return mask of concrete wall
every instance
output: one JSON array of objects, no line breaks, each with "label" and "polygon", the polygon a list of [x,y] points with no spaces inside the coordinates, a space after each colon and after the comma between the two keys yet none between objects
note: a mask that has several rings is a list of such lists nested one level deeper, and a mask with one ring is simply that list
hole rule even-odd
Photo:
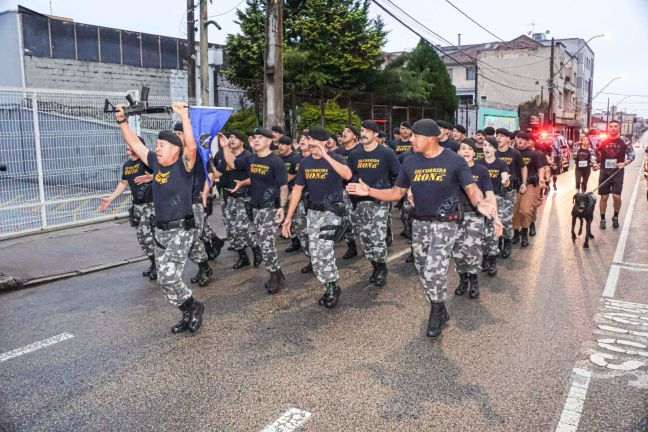
[{"label": "concrete wall", "polygon": [[137,67],[122,65],[64,59],[57,59],[28,56],[24,56],[26,83],[26,87],[35,88],[120,92],[130,89],[137,89],[144,85],[150,87],[150,95],[155,96],[169,96],[187,95],[187,75],[185,71]]},{"label": "concrete wall", "polygon": [[0,41],[2,41],[2,61],[0,61],[0,86],[15,87],[23,87],[23,80],[21,56],[22,56],[21,50],[20,33],[18,29],[18,15],[14,12],[8,11],[0,14]]}]

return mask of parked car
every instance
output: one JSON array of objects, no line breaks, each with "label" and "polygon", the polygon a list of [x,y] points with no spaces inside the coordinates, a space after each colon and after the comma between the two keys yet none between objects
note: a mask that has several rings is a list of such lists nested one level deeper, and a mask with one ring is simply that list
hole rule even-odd
[{"label": "parked car", "polygon": [[539,149],[550,155],[552,154],[552,148],[560,149],[562,153],[562,165],[563,171],[568,171],[572,152],[565,137],[559,134],[547,134],[543,133],[538,136],[537,143]]}]

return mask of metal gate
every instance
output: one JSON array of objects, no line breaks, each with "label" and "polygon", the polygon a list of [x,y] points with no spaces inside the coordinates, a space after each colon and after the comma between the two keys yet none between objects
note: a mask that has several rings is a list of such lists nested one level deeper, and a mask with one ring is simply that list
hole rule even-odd
[{"label": "metal gate", "polygon": [[[116,93],[81,92],[0,87],[0,163],[7,165],[7,170],[0,173],[0,238],[20,233],[113,218],[125,215],[130,204],[130,194],[123,193],[104,214],[97,212],[98,199],[111,193],[120,177],[122,164],[126,159],[124,142],[112,115],[103,113],[104,99],[122,103],[125,95]],[[168,114],[157,114],[130,120],[131,124],[152,149],[158,131],[170,127],[174,118]],[[150,96],[151,104],[170,105],[172,100]]]}]

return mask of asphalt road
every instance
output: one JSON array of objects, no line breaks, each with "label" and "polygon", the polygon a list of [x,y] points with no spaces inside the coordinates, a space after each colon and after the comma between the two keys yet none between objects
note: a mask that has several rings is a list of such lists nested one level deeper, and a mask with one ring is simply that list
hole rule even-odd
[{"label": "asphalt road", "polygon": [[[629,229],[599,231],[597,216],[590,250],[582,249],[582,237],[573,245],[569,233],[574,171],[561,175],[557,192],[551,192],[539,214],[538,233],[528,249],[515,248],[512,258],[501,263],[497,278],[482,277],[482,295],[478,301],[462,297],[449,301],[451,320],[442,337],[434,341],[424,336],[428,307],[413,266],[404,263],[406,244],[399,236],[391,248],[389,283],[381,289],[367,283],[370,265],[363,257],[348,263],[340,259],[343,293],[339,307],[329,311],[316,305],[320,292],[316,278],[299,273],[306,260],[301,254],[280,254],[289,290],[269,297],[262,286],[267,273],[259,269],[231,270],[235,258],[230,251],[217,259],[215,281],[205,288],[195,288],[195,296],[206,303],[206,322],[197,334],[172,335],[169,330],[179,313],[167,304],[158,286],[139,276],[144,265],[140,263],[0,296],[0,431],[133,431],[261,431],[293,407],[302,411],[293,417],[300,431],[534,431],[567,430],[575,421],[581,431],[648,431],[648,308],[647,304],[648,248],[646,187],[636,162],[627,169],[621,220]],[[638,191],[631,220],[624,221],[635,185]],[[40,341],[50,344],[34,351],[12,351]],[[458,282],[452,266],[449,275],[451,291]],[[293,430],[287,424],[266,430]],[[196,268],[189,264],[185,277],[189,278]],[[400,222],[394,217],[395,233],[400,232]]]}]

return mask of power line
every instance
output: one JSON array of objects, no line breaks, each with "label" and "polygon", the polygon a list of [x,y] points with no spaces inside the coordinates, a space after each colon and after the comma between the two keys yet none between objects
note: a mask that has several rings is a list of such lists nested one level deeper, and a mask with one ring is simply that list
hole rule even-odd
[{"label": "power line", "polygon": [[648,98],[648,95],[634,94],[613,93],[608,92],[600,92],[600,94],[612,95],[617,96],[639,97],[644,97]]},{"label": "power line", "polygon": [[222,13],[211,15],[208,16],[208,18],[218,17],[223,16],[228,14],[239,7],[245,0],[241,0],[233,7],[227,11]]},{"label": "power line", "polygon": [[[422,39],[430,43],[431,47],[441,54],[453,60],[458,64],[462,65],[467,69],[473,69],[465,64],[459,61],[455,58],[449,54],[444,52],[440,49],[432,42],[427,38],[418,32],[407,25],[398,17],[390,11],[383,5],[376,0],[371,1],[391,17],[397,21],[403,26],[411,31]],[[519,91],[530,92],[538,92],[535,90],[523,89],[504,84],[484,75],[478,71],[475,71],[477,75],[500,86]],[[433,33],[431,30],[427,29]]]},{"label": "power line", "polygon": [[445,0],[445,1],[463,15],[479,27],[497,39],[503,42],[507,42],[505,40],[493,33],[471,17],[455,5],[450,1],[449,0]]}]

